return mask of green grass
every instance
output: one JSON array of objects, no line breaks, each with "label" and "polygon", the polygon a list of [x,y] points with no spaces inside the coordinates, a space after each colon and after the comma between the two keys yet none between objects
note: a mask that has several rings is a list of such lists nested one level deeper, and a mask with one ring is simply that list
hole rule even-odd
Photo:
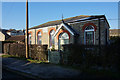
[{"label": "green grass", "polygon": [[48,64],[48,62],[46,61],[42,61],[38,60],[28,59],[20,57],[19,57],[12,55],[2,55],[2,58],[16,58],[17,59],[29,61],[31,63],[37,63],[44,64]]},{"label": "green grass", "polygon": [[11,57],[12,58],[16,58],[16,56],[12,55],[2,55],[3,58],[7,58]]},{"label": "green grass", "polygon": [[45,64],[49,63],[46,61],[42,61],[36,60],[28,59],[26,60],[32,63],[36,63]]}]

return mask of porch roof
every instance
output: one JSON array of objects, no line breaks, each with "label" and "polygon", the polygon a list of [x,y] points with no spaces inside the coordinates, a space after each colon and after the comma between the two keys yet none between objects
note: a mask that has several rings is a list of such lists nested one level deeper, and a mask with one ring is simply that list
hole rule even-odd
[{"label": "porch roof", "polygon": [[67,30],[68,31],[73,35],[79,35],[71,26],[66,23],[63,22],[60,26],[56,31],[54,35],[54,38],[56,36],[59,31],[62,27],[65,27]]}]

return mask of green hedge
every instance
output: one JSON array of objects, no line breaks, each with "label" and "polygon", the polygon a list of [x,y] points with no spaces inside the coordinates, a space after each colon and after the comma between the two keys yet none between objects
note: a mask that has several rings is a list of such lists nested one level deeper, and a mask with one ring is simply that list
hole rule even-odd
[{"label": "green hedge", "polygon": [[64,54],[62,55],[66,56],[67,54],[67,64],[79,64],[87,66],[88,67],[95,66],[110,67],[108,68],[113,67],[115,67],[120,68],[119,62],[120,60],[120,38],[118,39],[113,43],[109,45],[101,45],[100,47],[97,45],[77,45],[75,44],[63,45],[63,52]]},{"label": "green hedge", "polygon": [[[43,61],[47,61],[48,54],[46,53],[48,53],[47,50],[47,45],[43,46],[44,45],[29,45],[29,56],[31,59]],[[25,44],[11,43],[5,43],[4,46],[4,53],[11,55],[18,56],[16,57],[21,57],[25,58],[26,54],[26,49]]]}]

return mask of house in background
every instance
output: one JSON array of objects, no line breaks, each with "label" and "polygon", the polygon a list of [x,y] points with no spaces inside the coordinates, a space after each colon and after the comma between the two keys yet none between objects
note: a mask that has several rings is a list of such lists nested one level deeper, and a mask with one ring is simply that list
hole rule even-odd
[{"label": "house in background", "polygon": [[7,34],[11,36],[21,35],[25,35],[25,30],[19,30],[11,29],[7,31]]},{"label": "house in background", "polygon": [[5,29],[1,29],[0,32],[0,41],[4,41],[8,38],[11,36],[7,34],[7,31],[9,31]]},{"label": "house in background", "polygon": [[[2,48],[3,50],[3,42],[6,41],[14,41],[18,43],[23,43],[21,44],[25,43],[25,38],[24,33],[25,35],[25,30],[18,30],[12,29],[8,30],[4,29],[0,29],[0,52],[1,54],[3,52]],[[18,35],[20,36],[15,36]]]},{"label": "house in background", "polygon": [[114,37],[119,36],[120,38],[120,29],[111,29],[109,30],[110,34],[110,37]]},{"label": "house in background", "polygon": [[67,18],[63,20],[60,20],[52,21],[36,26],[29,29],[29,44],[33,44],[48,45],[48,47],[49,49],[54,47],[56,49],[61,49],[61,45],[68,44],[76,44],[93,45],[98,45],[100,40],[101,44],[102,45],[106,45],[108,43],[109,39],[109,29],[110,27],[108,22],[105,16],[103,15],[91,16],[85,15],[81,15],[79,16]]},{"label": "house in background", "polygon": [[10,37],[12,36],[21,35],[25,35],[25,30],[18,30],[12,29],[8,30],[4,29],[1,29],[0,32],[0,41],[4,41]]},{"label": "house in background", "polygon": [[6,41],[14,41],[18,43],[24,44],[25,42],[25,35],[18,35],[16,36],[12,36],[5,40]]},{"label": "house in background", "polygon": [[7,30],[5,29],[0,29],[0,53],[4,52],[3,51],[3,43],[1,43],[10,37],[11,36],[7,34]]}]

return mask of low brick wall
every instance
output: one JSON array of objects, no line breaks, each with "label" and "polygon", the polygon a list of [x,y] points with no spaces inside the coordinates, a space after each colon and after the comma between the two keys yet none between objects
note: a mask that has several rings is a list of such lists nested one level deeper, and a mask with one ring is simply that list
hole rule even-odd
[{"label": "low brick wall", "polygon": [[[48,57],[47,52],[48,54],[47,49],[47,44],[46,46],[40,45],[29,45],[29,57],[33,59],[44,61],[46,61]],[[26,49],[25,44],[11,43],[5,43],[4,46],[4,52],[5,54],[14,55],[20,57],[25,57],[26,55]]]}]

